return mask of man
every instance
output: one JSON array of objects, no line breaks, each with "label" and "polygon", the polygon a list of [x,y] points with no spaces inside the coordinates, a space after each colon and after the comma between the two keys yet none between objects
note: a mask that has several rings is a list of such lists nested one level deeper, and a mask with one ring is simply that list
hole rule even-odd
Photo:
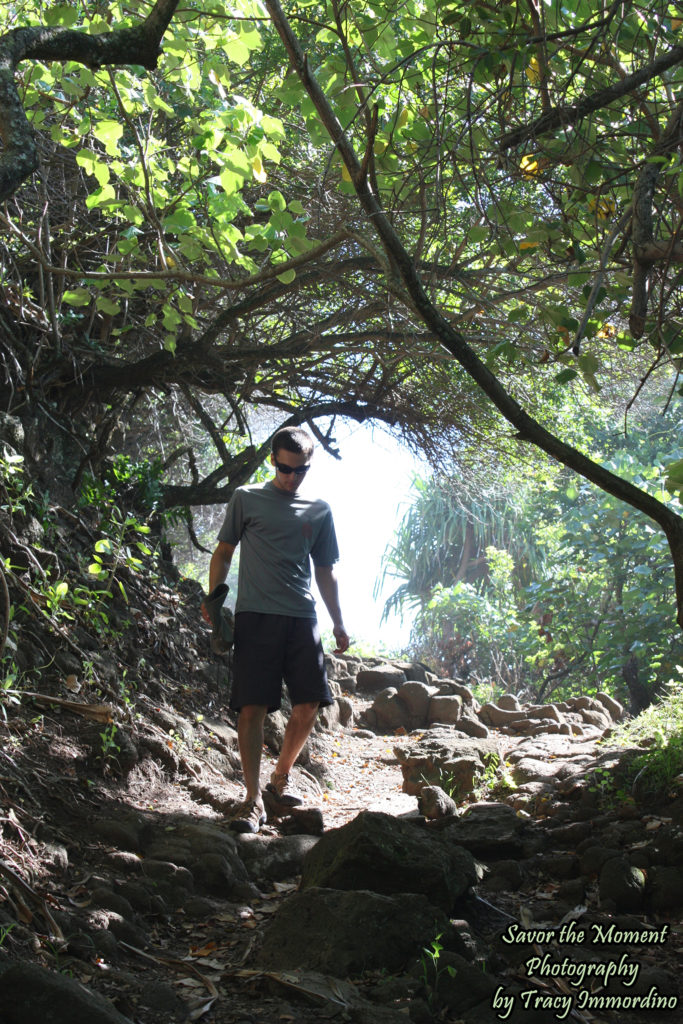
[{"label": "man", "polygon": [[[271,459],[275,474],[267,483],[238,488],[229,502],[210,565],[209,592],[226,580],[235,548],[241,543],[237,598],[235,612],[234,673],[230,707],[238,712],[238,742],[247,796],[231,821],[234,830],[255,833],[266,820],[260,780],[265,715],[280,708],[283,678],[293,706],[277,763],[266,789],[285,807],[303,802],[288,780],[291,769],[312,730],[319,707],[331,704],[311,587],[311,558],[317,585],[332,620],[338,655],[348,649],[350,641],[343,623],[334,566],[339,557],[331,510],[325,502],[302,497],[298,492],[309,469],[314,448],[311,436],[301,428],[283,428],[273,436]],[[210,620],[203,606],[204,619]]]}]

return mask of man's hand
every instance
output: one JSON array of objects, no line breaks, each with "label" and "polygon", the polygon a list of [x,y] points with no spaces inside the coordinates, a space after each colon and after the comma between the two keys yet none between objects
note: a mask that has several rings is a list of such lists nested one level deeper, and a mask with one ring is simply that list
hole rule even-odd
[{"label": "man's hand", "polygon": [[333,634],[337,643],[337,647],[334,651],[333,654],[342,654],[348,649],[351,643],[351,640],[343,626],[333,628]]}]

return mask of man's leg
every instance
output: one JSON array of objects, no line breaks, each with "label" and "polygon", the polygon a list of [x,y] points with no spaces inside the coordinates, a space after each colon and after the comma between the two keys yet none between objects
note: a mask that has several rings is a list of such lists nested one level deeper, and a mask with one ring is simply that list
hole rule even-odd
[{"label": "man's leg", "polygon": [[320,702],[306,702],[294,705],[286,728],[280,753],[274,774],[278,777],[287,776],[290,772],[299,754],[303,748],[314,726]]},{"label": "man's leg", "polygon": [[245,785],[247,792],[246,799],[255,801],[262,806],[262,802],[260,779],[260,769],[262,752],[264,740],[264,724],[267,708],[260,705],[245,705],[240,709],[238,721],[238,743]]}]

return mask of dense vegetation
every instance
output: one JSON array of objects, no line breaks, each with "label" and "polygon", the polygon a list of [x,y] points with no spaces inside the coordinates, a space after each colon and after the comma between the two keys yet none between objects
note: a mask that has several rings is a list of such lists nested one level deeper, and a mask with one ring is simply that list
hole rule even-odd
[{"label": "dense vegetation", "polygon": [[[664,539],[639,513],[548,465],[528,468],[522,478],[514,466],[496,480],[466,474],[460,479],[438,477],[418,482],[415,498],[385,555],[384,578],[401,581],[385,605],[385,613],[410,609],[414,612],[413,643],[417,654],[449,674],[465,675],[478,686],[528,694],[539,701],[607,689],[638,711],[672,679],[677,679],[683,651],[679,636],[667,628],[673,596],[669,552]],[[593,440],[607,466],[667,501],[675,500],[666,487],[667,464],[683,455],[681,428],[677,418],[656,416],[623,438],[604,432]]]},{"label": "dense vegetation", "polygon": [[[606,448],[599,438],[600,408],[636,417],[639,404],[675,409],[681,351],[680,247],[681,25],[675,6],[663,0],[637,5],[519,1],[511,4],[387,0],[373,6],[303,0],[282,9],[276,1],[162,0],[140,5],[16,0],[3,4],[0,89],[0,336],[5,482],[34,488],[46,508],[82,503],[103,527],[69,591],[116,588],[107,560],[133,559],[162,542],[164,523],[224,500],[262,464],[271,433],[283,423],[308,423],[321,444],[334,452],[337,418],[382,421],[447,474],[467,459],[481,463],[463,507],[484,507],[494,528],[488,545],[504,553],[507,517],[528,523],[529,552],[565,565],[566,573],[517,576],[501,554],[495,564],[498,596],[485,608],[472,580],[459,579],[459,601],[499,631],[490,655],[543,693],[584,655],[604,682],[617,680],[630,653],[652,689],[676,653],[675,607],[683,608],[683,526],[678,499],[683,473],[675,430],[654,450]],[[475,481],[504,480],[511,459],[535,465],[534,448],[555,460],[548,487],[528,472],[529,490],[504,495]],[[5,523],[3,553],[12,602],[20,602],[25,573],[40,575]],[[539,590],[532,604],[553,621],[520,627],[511,648],[505,632],[510,601],[521,615],[529,586]],[[578,602],[606,601],[594,636],[586,613],[562,614],[568,592]],[[62,605],[64,576],[48,558],[40,582]],[[591,556],[580,587],[567,575],[575,561],[577,536]],[[655,628],[662,637],[657,651],[630,649]],[[618,641],[604,642],[617,607],[625,608]],[[647,589],[652,571],[652,610],[634,582]],[[17,498],[8,485],[3,502],[11,514]]]}]

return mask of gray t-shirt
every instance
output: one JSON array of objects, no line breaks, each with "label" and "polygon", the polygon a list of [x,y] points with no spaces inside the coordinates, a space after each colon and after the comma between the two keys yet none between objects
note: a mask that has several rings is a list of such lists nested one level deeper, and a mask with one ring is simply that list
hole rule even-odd
[{"label": "gray t-shirt", "polygon": [[331,511],[327,503],[284,492],[269,481],[263,484],[247,486],[236,489],[227,507],[224,521],[217,539],[233,546],[241,545],[236,612],[249,611],[306,618],[316,618],[315,605],[311,590],[311,558],[316,566],[330,566],[338,560],[339,554]]}]

